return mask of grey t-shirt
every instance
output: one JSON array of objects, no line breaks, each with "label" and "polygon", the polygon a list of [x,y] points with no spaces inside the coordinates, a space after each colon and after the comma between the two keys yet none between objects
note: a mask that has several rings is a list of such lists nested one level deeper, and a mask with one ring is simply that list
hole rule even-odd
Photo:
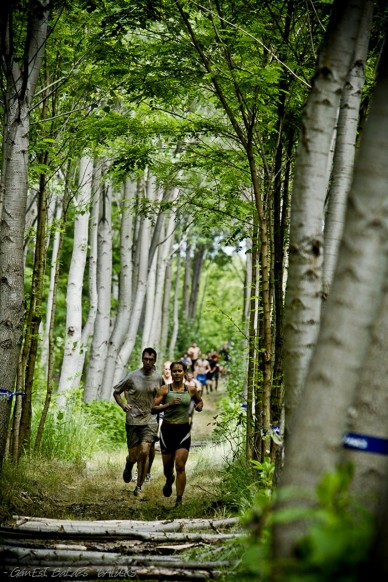
[{"label": "grey t-shirt", "polygon": [[132,406],[132,410],[126,413],[126,423],[130,425],[157,425],[157,420],[156,415],[151,414],[151,408],[152,402],[156,394],[163,382],[161,374],[154,370],[149,375],[145,375],[142,369],[138,369],[127,374],[114,388],[114,392],[120,394],[126,390],[128,393],[128,403]]}]

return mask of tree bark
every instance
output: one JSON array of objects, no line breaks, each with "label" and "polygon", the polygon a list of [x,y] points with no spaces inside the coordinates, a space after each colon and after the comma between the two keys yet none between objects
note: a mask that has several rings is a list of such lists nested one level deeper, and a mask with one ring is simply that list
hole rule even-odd
[{"label": "tree bark", "polygon": [[324,46],[319,57],[312,88],[305,110],[296,161],[291,208],[289,267],[285,304],[284,357],[286,424],[286,437],[292,429],[293,422],[292,418],[297,407],[319,331],[321,307],[323,245],[322,228],[330,169],[330,152],[341,96],[352,61],[364,3],[362,0],[345,2],[335,0],[333,11]]},{"label": "tree bark", "polygon": [[80,366],[80,358],[82,334],[82,287],[87,255],[88,239],[89,208],[91,193],[92,173],[93,163],[91,158],[85,155],[80,160],[79,191],[74,201],[76,215],[74,219],[74,243],[68,279],[66,302],[67,309],[66,316],[66,330],[65,345],[58,391],[58,404],[63,407],[66,403],[66,397],[71,390],[77,388],[82,370]]},{"label": "tree bark", "polygon": [[365,82],[365,70],[373,8],[372,3],[368,1],[365,5],[354,54],[353,64],[347,77],[341,100],[333,162],[331,183],[328,195],[328,206],[325,218],[323,276],[323,298],[327,297],[333,279],[345,218],[346,204],[352,181],[362,89]]},{"label": "tree bark", "polygon": [[1,64],[5,77],[5,90],[2,161],[0,192],[0,367],[0,388],[6,391],[6,396],[0,398],[0,471],[2,466],[6,444],[12,396],[14,389],[23,329],[25,305],[24,292],[24,255],[23,250],[27,196],[29,131],[30,121],[30,107],[35,91],[45,47],[49,13],[48,2],[36,2],[38,10],[29,10],[26,16],[27,33],[24,42],[23,65],[19,61],[12,31],[13,7],[7,3],[2,12],[0,52]]},{"label": "tree bark", "polygon": [[112,186],[108,184],[102,184],[99,208],[98,238],[97,253],[97,312],[94,326],[84,390],[84,398],[86,402],[95,399],[103,392],[102,384],[110,334],[111,292],[112,270]]},{"label": "tree bark", "polygon": [[[295,414],[295,431],[291,436],[286,451],[286,462],[282,477],[282,487],[292,487],[298,494],[285,504],[311,505],[311,499],[322,475],[333,470],[342,457],[342,437],[346,427],[346,415],[352,402],[367,352],[371,331],[382,301],[382,292],[387,273],[388,209],[386,191],[388,172],[386,153],[388,146],[388,103],[386,97],[388,89],[388,46],[386,45],[380,64],[380,69],[369,117],[364,132],[355,168],[338,262],[332,287],[323,315],[321,328],[311,367],[302,396]],[[291,553],[296,541],[305,530],[305,523],[296,522],[276,528],[275,551],[277,555],[285,556]]]},{"label": "tree bark", "polygon": [[179,327],[179,293],[180,283],[181,261],[181,255],[178,249],[177,258],[176,276],[175,283],[175,288],[173,306],[173,327],[169,347],[169,357],[172,362],[174,360],[175,348],[178,335]]},{"label": "tree bark", "polygon": [[129,327],[131,309],[133,269],[133,257],[134,235],[133,204],[137,189],[136,183],[127,179],[124,184],[122,203],[122,211],[120,233],[120,270],[119,297],[118,308],[113,330],[108,344],[108,348],[102,384],[104,388],[102,393],[111,398],[112,388],[117,355],[125,339],[125,335]]}]

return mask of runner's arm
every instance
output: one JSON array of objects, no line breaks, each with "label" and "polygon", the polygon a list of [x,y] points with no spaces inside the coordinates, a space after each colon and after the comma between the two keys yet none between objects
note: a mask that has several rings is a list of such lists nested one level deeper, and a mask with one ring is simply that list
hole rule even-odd
[{"label": "runner's arm", "polygon": [[159,389],[157,394],[153,401],[151,409],[151,414],[156,414],[165,410],[180,403],[180,398],[174,398],[171,402],[167,403],[163,403],[167,395],[168,391],[168,387],[165,385]]},{"label": "runner's arm", "polygon": [[195,410],[199,412],[202,411],[203,407],[203,401],[197,390],[197,386],[188,385],[189,389],[190,395],[195,402]]}]

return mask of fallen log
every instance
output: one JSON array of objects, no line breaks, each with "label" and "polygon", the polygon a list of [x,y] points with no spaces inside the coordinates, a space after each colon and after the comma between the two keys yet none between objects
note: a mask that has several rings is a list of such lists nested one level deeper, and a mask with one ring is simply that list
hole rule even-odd
[{"label": "fallen log", "polygon": [[[60,520],[44,518],[38,518],[19,516],[14,516],[14,523],[0,525],[0,537],[18,537],[69,538],[99,539],[100,538],[117,539],[121,538],[160,541],[169,540],[180,541],[185,540],[189,541],[198,540],[198,535],[202,536],[201,539],[218,540],[213,534],[202,534],[203,529],[211,529],[219,533],[222,527],[230,528],[239,524],[238,518],[231,518],[223,520],[168,520],[151,522],[128,520],[86,521],[82,520]],[[239,533],[228,534],[216,533],[223,539],[229,535],[236,537]],[[199,529],[199,533],[189,533]]]},{"label": "fallen log", "polygon": [[64,550],[86,551],[90,550],[111,552],[115,551],[123,553],[133,553],[146,555],[148,553],[154,552],[164,554],[171,554],[185,551],[194,547],[198,547],[198,543],[153,544],[136,540],[109,542],[101,544],[90,542],[87,544],[61,543],[51,543],[43,540],[39,541],[36,540],[32,541],[7,539],[5,545],[13,547],[41,549]]},{"label": "fallen log", "polygon": [[217,530],[224,528],[228,528],[240,526],[240,518],[212,519],[179,519],[151,521],[127,520],[95,520],[91,521],[85,520],[66,520],[45,518],[26,516],[13,516],[14,523],[8,524],[14,527],[24,528],[28,528],[30,524],[46,524],[53,527],[61,527],[70,523],[76,526],[88,527],[99,529],[118,529],[122,528],[143,529],[155,531],[175,531],[212,529]]},{"label": "fallen log", "polygon": [[219,534],[184,533],[176,532],[161,532],[153,533],[149,531],[134,531],[133,529],[116,531],[102,530],[98,531],[86,529],[80,527],[75,529],[70,526],[57,529],[43,527],[38,529],[30,528],[21,530],[21,529],[3,525],[0,529],[0,538],[7,539],[11,537],[22,538],[56,539],[61,538],[76,539],[80,538],[85,539],[115,539],[122,539],[120,538],[157,542],[196,542],[215,543],[241,537],[241,533]]},{"label": "fallen log", "polygon": [[89,551],[83,551],[79,552],[71,550],[47,550],[19,548],[7,546],[0,546],[0,557],[3,564],[9,566],[43,567],[60,568],[75,567],[80,568],[103,565],[104,566],[134,568],[154,566],[152,567],[172,567],[176,569],[203,570],[213,570],[230,568],[233,564],[228,561],[201,562],[183,561],[177,557],[171,556],[124,556],[118,553],[112,553]]}]

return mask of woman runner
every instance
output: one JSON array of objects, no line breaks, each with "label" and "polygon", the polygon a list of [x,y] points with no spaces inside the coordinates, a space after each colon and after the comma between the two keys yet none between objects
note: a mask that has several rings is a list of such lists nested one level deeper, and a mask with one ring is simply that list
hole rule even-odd
[{"label": "woman runner", "polygon": [[172,486],[175,480],[174,465],[176,474],[176,506],[181,505],[186,483],[186,477],[185,468],[191,443],[191,428],[189,420],[190,404],[194,402],[195,410],[201,411],[203,407],[203,402],[195,386],[184,384],[186,366],[180,361],[171,362],[172,384],[162,386],[154,399],[151,410],[153,414],[163,412],[163,422],[160,435],[160,445],[166,482],[163,488],[164,497],[170,497],[172,493]]}]

